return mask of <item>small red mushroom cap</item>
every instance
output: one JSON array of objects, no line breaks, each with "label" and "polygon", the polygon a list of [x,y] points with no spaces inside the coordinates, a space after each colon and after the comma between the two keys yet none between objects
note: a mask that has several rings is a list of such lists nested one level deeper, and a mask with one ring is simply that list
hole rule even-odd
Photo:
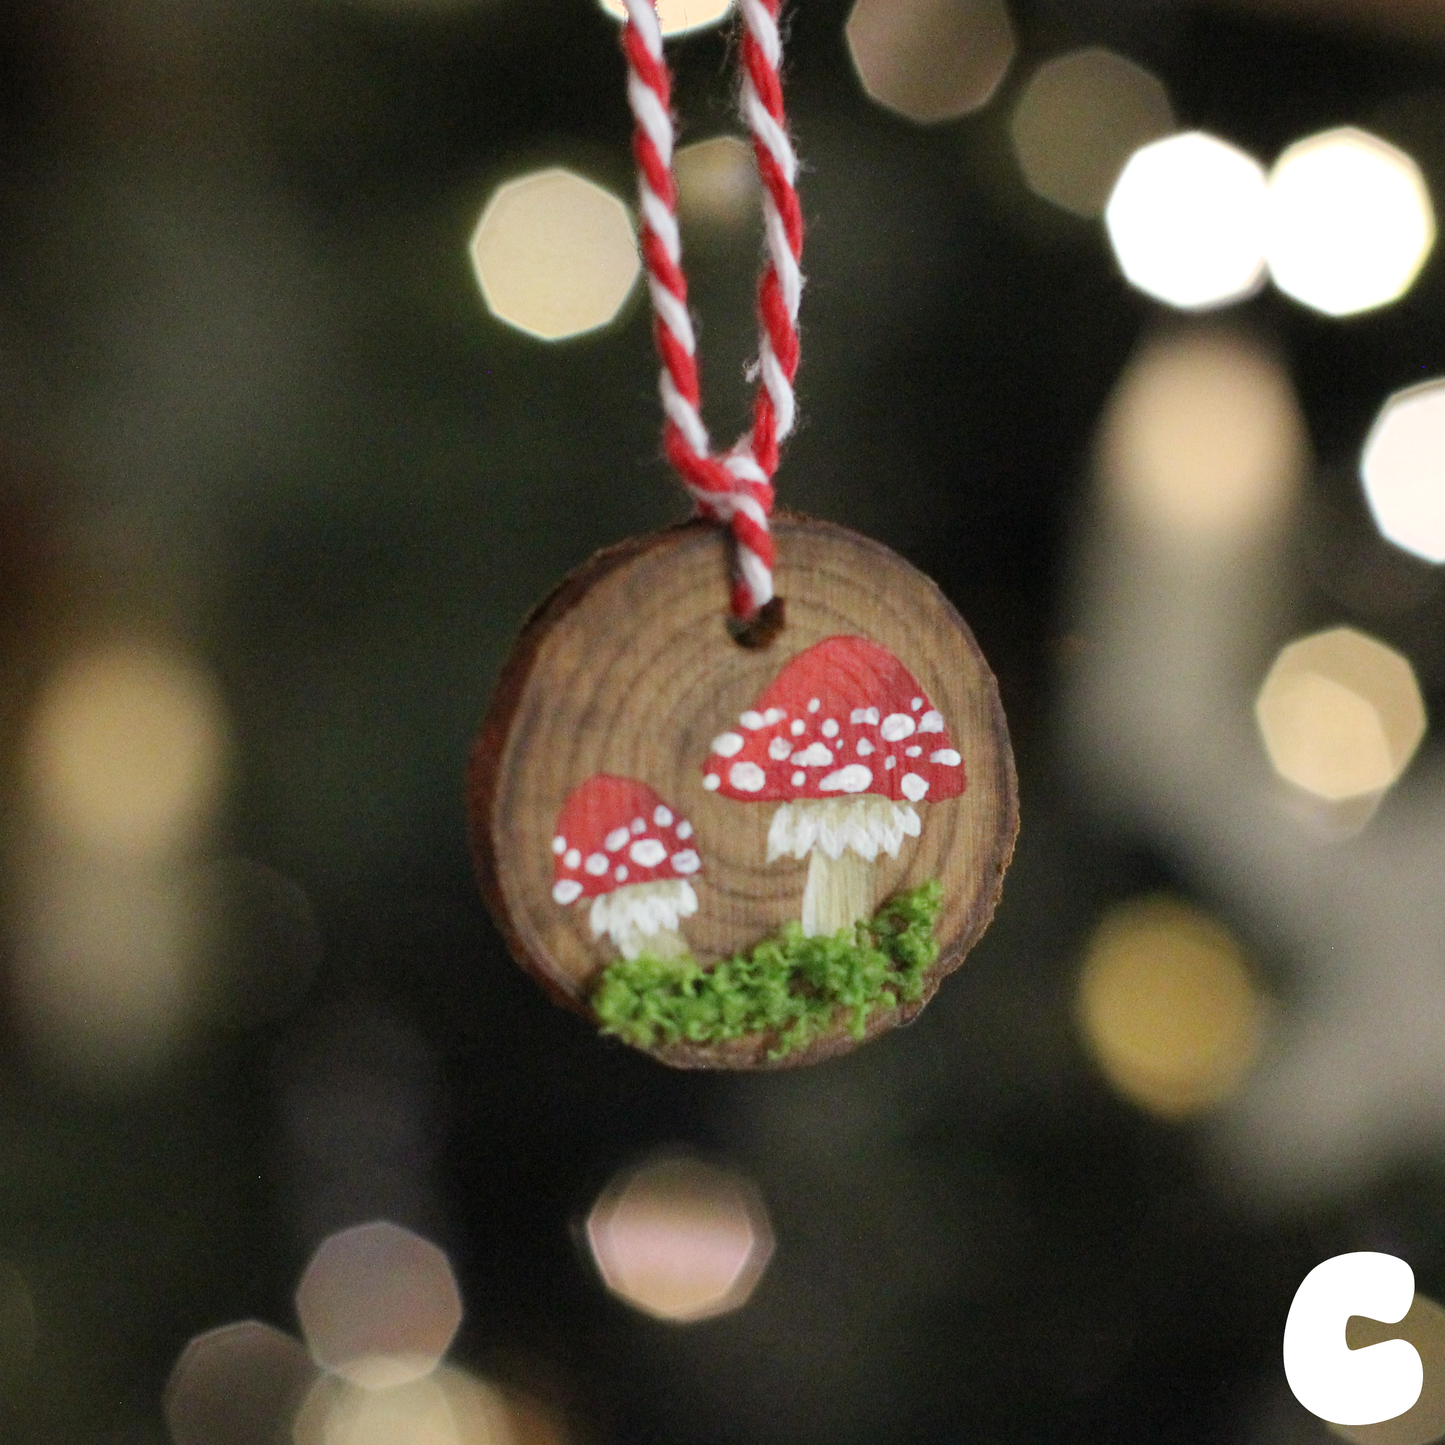
[{"label": "small red mushroom cap", "polygon": [[551,846],[554,857],[553,899],[565,906],[582,897],[593,898],[627,885],[689,878],[702,871],[690,822],[678,816],[651,788],[638,780],[607,774],[595,774],[570,793],[560,812]]},{"label": "small red mushroom cap", "polygon": [[834,798],[866,793],[912,803],[958,797],[966,788],[965,768],[942,717],[910,671],[889,650],[861,636],[840,635],[825,639],[790,659],[750,710],[741,713],[738,729],[717,736],[704,770],[704,787],[736,800],[772,802]]}]

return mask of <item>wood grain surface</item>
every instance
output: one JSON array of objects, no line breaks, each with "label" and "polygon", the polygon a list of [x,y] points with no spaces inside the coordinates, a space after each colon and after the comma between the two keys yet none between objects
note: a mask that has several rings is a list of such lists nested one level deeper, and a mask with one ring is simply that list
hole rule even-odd
[{"label": "wood grain surface", "polygon": [[[555,824],[572,789],[599,772],[641,780],[693,826],[702,869],[690,878],[700,906],[682,929],[702,964],[749,947],[799,915],[807,861],[765,858],[773,803],[736,801],[703,788],[704,766],[717,735],[734,728],[788,659],[828,637],[860,634],[893,651],[943,715],[968,775],[962,797],[918,804],[922,835],[876,865],[877,901],[938,876],[945,892],[936,932],[942,948],[921,1001],[869,1016],[868,1037],[912,1018],[988,926],[1018,830],[1016,776],[996,683],[964,621],[932,582],[887,548],[836,525],[782,512],[774,516],[777,591],[786,599],[786,625],[769,647],[750,651],[733,640],[726,627],[728,540],[714,525],[691,522],[602,551],[567,578],[524,624],[475,743],[467,778],[471,844],[484,897],[516,958],[558,1001],[590,1017],[587,996],[594,979],[616,954],[610,940],[591,937],[586,899],[565,907],[553,899]],[[855,1046],[841,1018],[837,1027],[779,1062],[765,1059],[771,1041],[754,1037],[711,1046],[680,1044],[653,1050],[661,1061],[681,1067],[775,1067],[814,1062]]]}]

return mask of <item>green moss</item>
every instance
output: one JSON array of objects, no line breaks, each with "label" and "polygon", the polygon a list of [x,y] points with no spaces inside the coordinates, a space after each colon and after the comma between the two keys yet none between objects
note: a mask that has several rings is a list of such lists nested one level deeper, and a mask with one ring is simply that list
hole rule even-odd
[{"label": "green moss", "polygon": [[602,974],[591,1000],[604,1032],[644,1048],[683,1042],[709,1044],[770,1032],[777,1037],[768,1057],[778,1059],[812,1041],[846,1012],[853,1037],[862,1039],[870,1011],[921,998],[926,970],[937,960],[939,946],[932,933],[942,900],[941,883],[934,879],[888,900],[873,918],[830,937],[805,937],[798,922],[788,922],[780,933],[706,970],[691,958],[664,961],[644,954],[634,960],[616,959]]}]

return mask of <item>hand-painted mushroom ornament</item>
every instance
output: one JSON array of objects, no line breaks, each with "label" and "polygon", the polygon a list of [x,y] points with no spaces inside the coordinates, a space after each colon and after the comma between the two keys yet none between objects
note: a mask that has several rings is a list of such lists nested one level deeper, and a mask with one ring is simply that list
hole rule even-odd
[{"label": "hand-painted mushroom ornament", "polygon": [[632,959],[644,953],[663,959],[687,956],[690,949],[680,930],[680,920],[695,913],[699,903],[688,879],[702,870],[690,822],[678,816],[651,788],[636,779],[596,773],[571,793],[560,812],[551,846],[555,859],[552,898],[566,907],[580,898],[591,898],[590,923],[594,938],[608,935],[625,958]]},{"label": "hand-painted mushroom ornament", "polygon": [[750,709],[739,716],[740,730],[721,733],[704,768],[704,788],[743,802],[782,802],[770,824],[766,858],[810,857],[800,919],[805,935],[831,935],[871,915],[874,909],[873,863],[880,851],[896,858],[905,837],[918,837],[922,826],[914,804],[955,798],[966,790],[966,771],[942,717],[911,673],[889,650],[859,635],[830,637],[792,657]]}]

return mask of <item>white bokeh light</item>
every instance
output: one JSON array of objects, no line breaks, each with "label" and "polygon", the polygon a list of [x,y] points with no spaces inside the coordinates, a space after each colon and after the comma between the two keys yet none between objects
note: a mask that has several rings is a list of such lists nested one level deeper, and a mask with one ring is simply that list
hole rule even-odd
[{"label": "white bokeh light", "polygon": [[[307,1395],[285,1440],[285,1445],[566,1445],[568,1437],[554,1413],[534,1400],[500,1388],[457,1367],[442,1365],[432,1375],[381,1390],[364,1389],[338,1376],[321,1376]],[[257,1439],[245,1445],[281,1445],[281,1440]]]},{"label": "white bokeh light", "polygon": [[1445,563],[1445,379],[1437,379],[1393,395],[1383,407],[1364,445],[1361,461],[1361,475],[1370,510],[1382,535],[1396,546],[1433,563]]},{"label": "white bokeh light", "polygon": [[1374,797],[1395,784],[1406,769],[1427,729],[1423,700],[1410,663],[1403,655],[1353,628],[1337,627],[1292,642],[1280,651],[1264,680],[1255,705],[1256,717],[1265,749],[1278,775],[1307,794],[1330,803]]},{"label": "white bokeh light", "polygon": [[1268,262],[1275,284],[1293,298],[1329,316],[1345,316],[1385,305],[1407,292],[1434,244],[1435,222],[1428,187],[1411,157],[1369,133],[1346,126],[1310,137],[1288,148],[1278,160],[1270,177],[1266,245]]},{"label": "white bokeh light", "polygon": [[545,341],[558,341],[584,334],[609,323],[623,306],[639,274],[640,262],[631,219],[623,202],[612,193],[564,168],[554,167],[518,178],[499,187],[489,200],[468,246],[475,274],[489,311],[502,321]]},{"label": "white bokeh light", "polygon": [[447,1256],[438,1246],[406,1229],[382,1220],[341,1230],[324,1241],[313,1256],[296,1291],[297,1312],[307,1344],[319,1365],[366,1389],[385,1389],[420,1379],[435,1369],[452,1342],[463,1316],[459,1290]]},{"label": "white bokeh light", "polygon": [[[728,14],[732,7],[732,0],[657,0],[656,10],[663,36],[670,36],[720,23]],[[626,19],[626,10],[621,0],[600,0],[601,8],[618,20]]]},{"label": "white bokeh light", "polygon": [[591,1209],[586,1225],[587,1243],[606,1288],[632,1306],[654,1317],[682,1323],[697,1321],[735,1310],[747,1302],[766,1268],[773,1249],[773,1237],[765,1209],[749,1181],[705,1161],[680,1156],[663,1157],[616,1177]]},{"label": "white bokeh light", "polygon": [[1230,144],[1199,131],[1170,136],[1139,148],[1124,167],[1105,209],[1106,226],[1117,260],[1126,278],[1141,291],[1180,309],[1202,309],[1234,302],[1256,291],[1264,276],[1264,244],[1267,183],[1260,163]]}]

